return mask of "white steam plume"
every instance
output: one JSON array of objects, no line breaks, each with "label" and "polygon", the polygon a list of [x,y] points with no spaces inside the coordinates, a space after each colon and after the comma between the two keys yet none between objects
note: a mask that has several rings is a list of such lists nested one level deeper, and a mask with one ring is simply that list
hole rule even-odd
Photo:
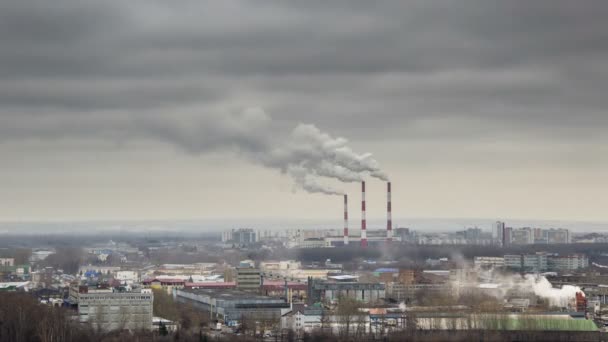
[{"label": "white steam plume", "polygon": [[[274,129],[271,119],[261,108],[250,108],[237,115],[231,115],[228,124],[222,124],[221,128],[229,135],[235,138],[229,141],[219,140],[234,148],[248,159],[267,167],[277,169],[289,175],[300,188],[311,193],[318,193],[341,196],[342,192],[320,182],[318,178],[326,178],[344,182],[358,182],[363,180],[365,176],[371,176],[384,180],[388,179],[379,167],[379,163],[369,153],[359,154],[353,151],[348,145],[348,140],[340,137],[335,138],[311,124],[298,124],[287,137],[281,137]],[[189,148],[193,146],[198,146],[198,137],[194,135],[185,135],[181,132],[176,132],[175,136],[188,139],[172,139],[180,145]]]},{"label": "white steam plume", "polygon": [[538,278],[532,275],[526,275],[525,280],[526,284],[531,287],[536,295],[542,298],[548,299],[549,302],[552,306],[567,307],[571,301],[575,298],[577,292],[580,292],[584,294],[580,287],[571,285],[564,285],[560,288],[554,288],[546,278],[542,276]]},{"label": "white steam plume", "polygon": [[295,166],[290,166],[288,170],[288,174],[293,178],[297,185],[301,187],[304,190],[310,193],[318,193],[330,195],[343,195],[343,192],[336,190],[329,186],[322,184],[318,183],[311,175],[307,173],[307,170],[303,168]]},{"label": "white steam plume", "polygon": [[23,120],[18,122],[0,117],[0,141],[33,139],[37,140],[84,139],[98,139],[103,141],[126,142],[137,140],[148,140],[168,142],[190,153],[199,154],[211,151],[222,151],[235,152],[246,159],[269,168],[277,169],[291,177],[297,185],[306,191],[329,194],[343,193],[321,183],[320,178],[326,178],[343,182],[358,182],[369,176],[385,180],[389,179],[381,170],[377,161],[368,153],[356,153],[349,147],[346,139],[332,136],[309,124],[298,124],[290,133],[278,126],[262,108],[246,108],[240,113],[214,111],[200,115],[200,111],[184,111],[178,116],[170,117],[161,113],[148,113],[134,116],[128,113],[117,113],[111,112],[103,116],[97,115],[37,117],[23,115]]}]

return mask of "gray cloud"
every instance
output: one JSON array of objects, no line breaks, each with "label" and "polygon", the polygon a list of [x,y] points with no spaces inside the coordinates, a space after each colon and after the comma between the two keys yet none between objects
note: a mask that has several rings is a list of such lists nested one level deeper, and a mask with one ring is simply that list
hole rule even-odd
[{"label": "gray cloud", "polygon": [[[129,1],[11,0],[0,3],[0,144],[34,140],[86,139],[117,143],[141,139],[169,142],[192,152],[215,150],[217,146],[251,146],[248,157],[286,171],[286,164],[277,166],[255,154],[264,140],[249,131],[216,129],[227,122],[222,118],[251,106],[261,106],[273,116],[273,134],[285,137],[300,123],[311,123],[334,136],[348,136],[354,149],[365,150],[366,143],[378,146],[431,146],[435,154],[403,148],[419,163],[458,163],[459,152],[486,143],[489,150],[477,152],[490,165],[525,157],[547,165],[566,164],[573,160],[578,167],[605,165],[606,158],[599,146],[606,143],[608,68],[608,4],[602,0],[575,2],[566,0],[516,1],[483,0],[445,1],[306,1],[302,2],[231,0],[221,2],[140,0]],[[361,175],[322,163],[299,165],[318,175],[354,182]],[[571,157],[562,159],[546,151],[562,149]],[[496,142],[510,147],[493,151],[490,146]],[[543,149],[524,147],[541,145]]]}]

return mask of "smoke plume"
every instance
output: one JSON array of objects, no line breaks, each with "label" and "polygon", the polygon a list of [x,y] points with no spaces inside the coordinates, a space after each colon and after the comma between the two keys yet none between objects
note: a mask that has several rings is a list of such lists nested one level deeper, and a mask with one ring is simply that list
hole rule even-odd
[{"label": "smoke plume", "polygon": [[237,113],[216,111],[203,114],[193,111],[181,113],[178,117],[168,117],[162,113],[148,113],[144,116],[133,116],[123,113],[110,113],[102,118],[98,116],[77,116],[53,117],[52,120],[45,117],[25,117],[32,122],[26,125],[14,127],[14,122],[0,118],[0,142],[5,139],[55,140],[76,138],[81,139],[97,139],[122,143],[137,140],[163,141],[189,153],[198,154],[214,151],[235,153],[252,162],[281,172],[290,176],[298,187],[308,192],[337,195],[343,193],[325,184],[323,179],[344,182],[358,182],[369,176],[388,181],[386,174],[380,169],[379,164],[369,153],[357,153],[350,148],[346,139],[332,136],[311,124],[299,124],[291,130],[286,130],[276,122],[261,108],[252,107]]},{"label": "smoke plume", "polygon": [[544,276],[536,277],[532,275],[526,275],[525,280],[526,284],[529,285],[537,296],[547,299],[552,306],[567,307],[575,296],[577,292],[583,292],[580,287],[571,285],[564,285],[560,288],[554,288],[550,282]]}]

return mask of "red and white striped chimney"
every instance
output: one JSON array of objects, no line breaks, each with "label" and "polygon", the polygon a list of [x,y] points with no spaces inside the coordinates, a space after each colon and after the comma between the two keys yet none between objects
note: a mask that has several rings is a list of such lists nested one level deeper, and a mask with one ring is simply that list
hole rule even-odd
[{"label": "red and white striped chimney", "polygon": [[391,182],[388,182],[387,185],[387,243],[391,243],[393,235],[392,228],[392,215],[391,194]]},{"label": "red and white striped chimney", "polygon": [[361,247],[365,248],[368,244],[366,230],[366,210],[365,189],[365,181],[362,181],[362,211],[361,232]]},{"label": "red and white striped chimney", "polygon": [[345,193],[344,198],[344,245],[348,245],[349,244],[348,227],[348,203],[347,196]]}]

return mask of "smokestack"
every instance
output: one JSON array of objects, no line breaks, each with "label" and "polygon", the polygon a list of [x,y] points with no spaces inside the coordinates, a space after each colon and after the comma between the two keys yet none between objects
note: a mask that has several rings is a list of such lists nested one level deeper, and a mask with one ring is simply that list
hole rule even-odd
[{"label": "smokestack", "polygon": [[348,203],[347,196],[345,193],[344,198],[344,233],[343,231],[344,237],[344,245],[348,245],[349,244],[348,227]]},{"label": "smokestack", "polygon": [[387,239],[387,243],[391,243],[393,235],[392,228],[392,216],[391,195],[391,182],[387,182]]},{"label": "smokestack", "polygon": [[362,211],[361,232],[361,247],[366,248],[368,243],[367,241],[366,226],[366,211],[365,190],[365,181],[362,181]]}]

